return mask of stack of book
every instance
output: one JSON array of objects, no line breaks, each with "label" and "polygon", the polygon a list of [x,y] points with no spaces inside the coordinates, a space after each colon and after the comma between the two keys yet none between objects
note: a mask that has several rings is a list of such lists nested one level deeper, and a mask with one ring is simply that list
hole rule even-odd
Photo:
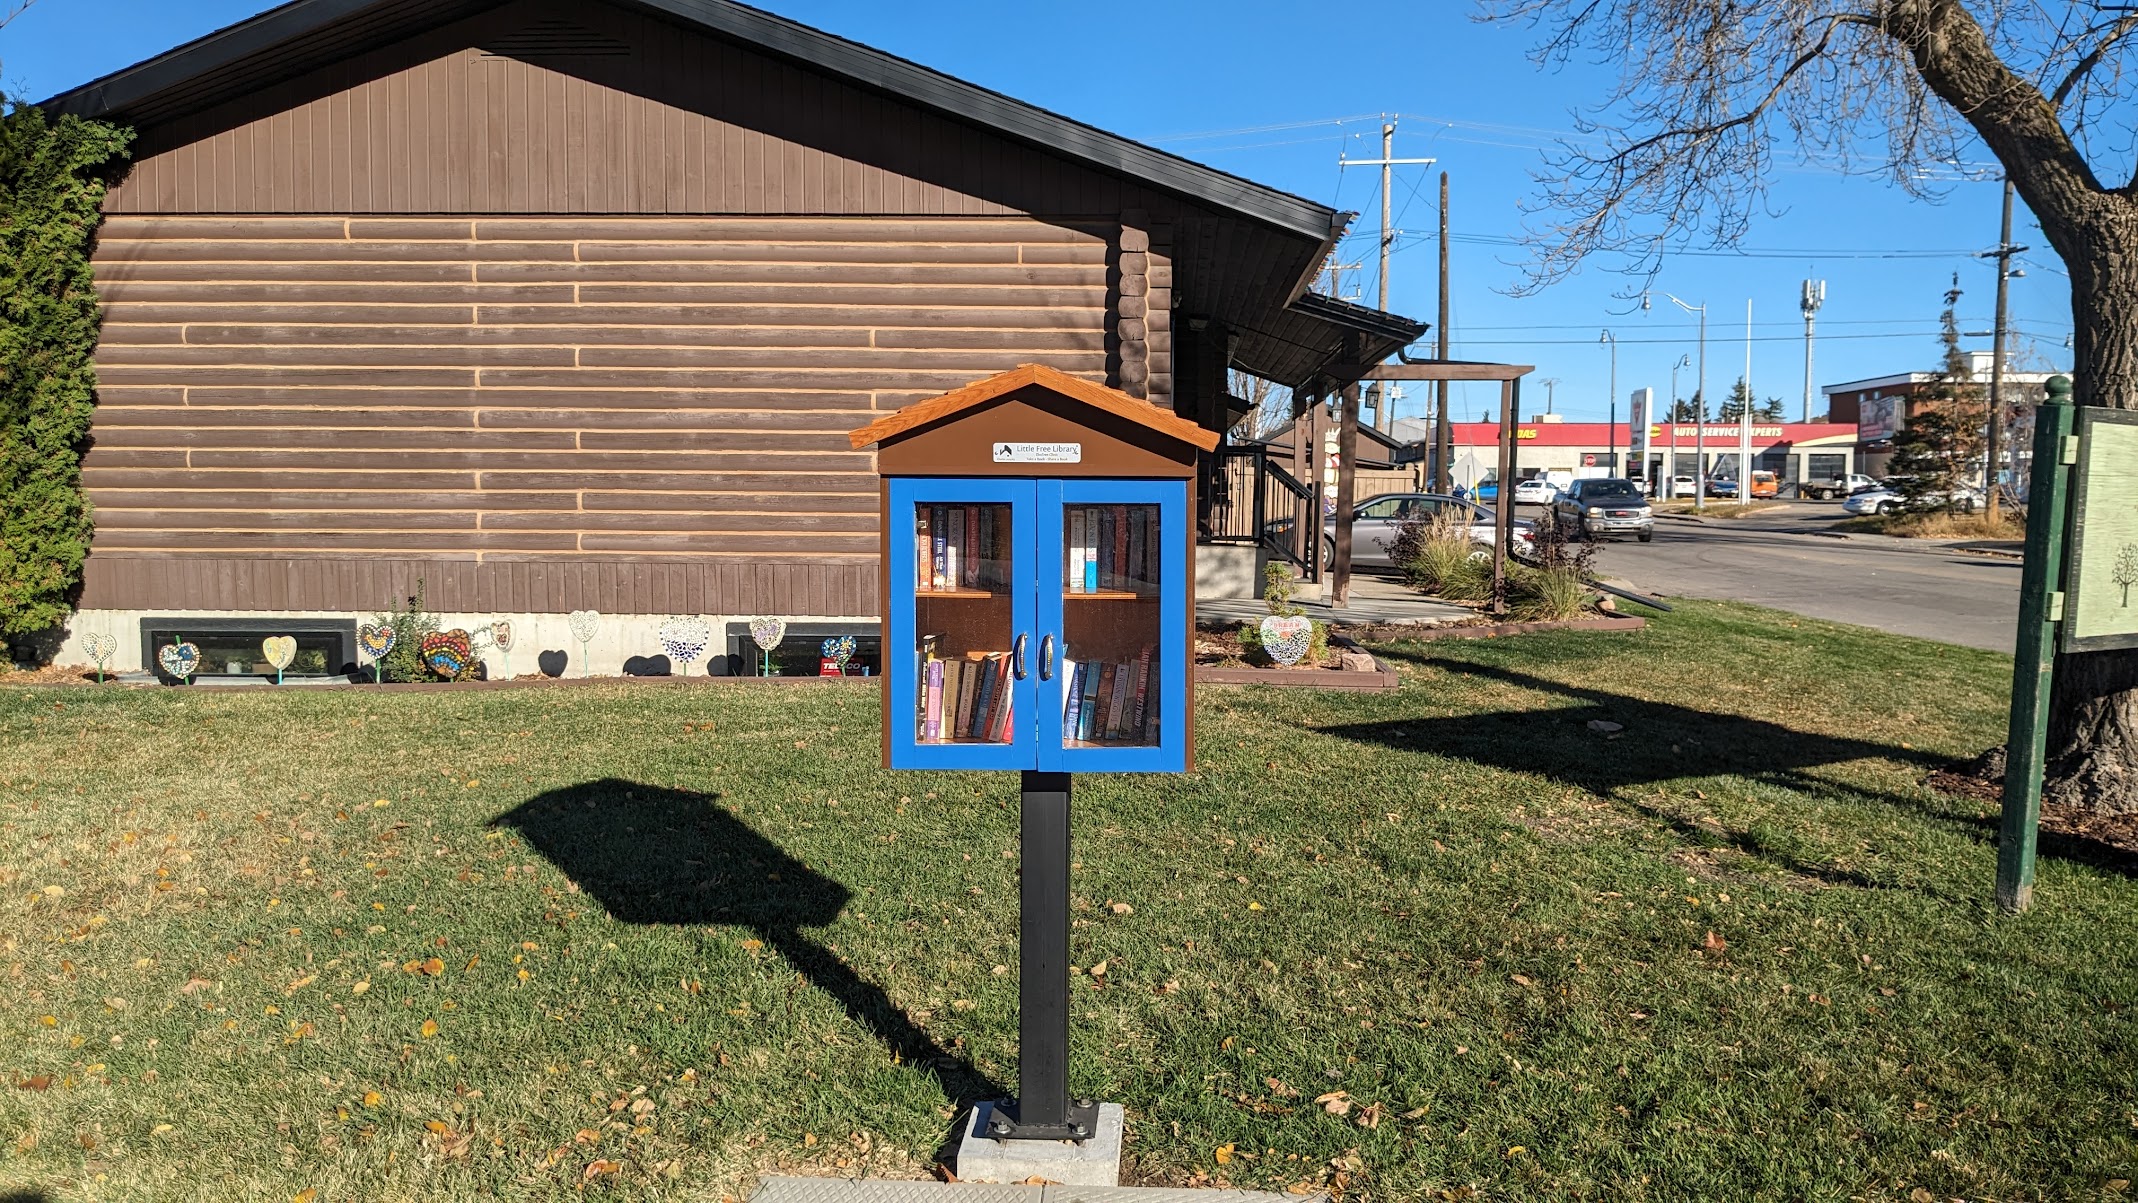
[{"label": "stack of book", "polygon": [[996,544],[998,506],[968,504],[964,505],[924,505],[916,507],[916,589],[922,592],[989,588],[993,574],[987,570]]},{"label": "stack of book", "polygon": [[967,652],[963,658],[946,660],[929,657],[923,663],[919,709],[922,742],[937,743],[965,741],[1010,742],[1013,714],[1009,653]]},{"label": "stack of book", "polygon": [[1087,743],[1122,742],[1137,744],[1155,743],[1159,727],[1158,704],[1158,665],[1154,659],[1155,646],[1146,645],[1135,660],[1116,663],[1064,660],[1065,694],[1063,721],[1066,739]]},{"label": "stack of book", "polygon": [[1158,582],[1161,551],[1156,506],[1107,505],[1068,507],[1065,582],[1069,593],[1088,593],[1103,591],[1153,592]]}]

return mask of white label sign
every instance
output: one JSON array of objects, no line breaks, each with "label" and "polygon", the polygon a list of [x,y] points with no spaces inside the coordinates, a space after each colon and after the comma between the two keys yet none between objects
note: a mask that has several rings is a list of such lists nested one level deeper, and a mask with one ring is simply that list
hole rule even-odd
[{"label": "white label sign", "polygon": [[1081,463],[1081,443],[1073,442],[1040,443],[1036,442],[998,442],[993,445],[993,461],[999,463]]}]

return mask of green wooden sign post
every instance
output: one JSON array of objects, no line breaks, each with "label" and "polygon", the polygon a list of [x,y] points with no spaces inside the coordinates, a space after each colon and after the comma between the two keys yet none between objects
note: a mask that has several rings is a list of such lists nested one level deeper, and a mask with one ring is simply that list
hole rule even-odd
[{"label": "green wooden sign post", "polygon": [[2066,517],[2070,465],[2076,458],[2067,447],[2074,423],[2070,379],[2060,375],[2048,381],[2046,401],[2037,409],[2027,519],[1998,858],[1996,898],[2005,912],[2020,913],[2031,905],[2057,625],[2062,618],[2063,596],[2061,588],[2067,526]]}]

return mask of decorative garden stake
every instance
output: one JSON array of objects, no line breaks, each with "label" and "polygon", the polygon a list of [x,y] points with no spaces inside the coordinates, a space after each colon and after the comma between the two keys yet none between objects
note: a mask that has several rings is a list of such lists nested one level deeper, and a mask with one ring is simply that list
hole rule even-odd
[{"label": "decorative garden stake", "polygon": [[689,665],[704,655],[711,640],[711,629],[701,618],[670,619],[659,628],[658,639],[671,661],[680,663],[683,667],[682,675],[687,676]]},{"label": "decorative garden stake", "polygon": [[1313,630],[1312,619],[1294,614],[1289,616],[1272,615],[1262,619],[1259,628],[1263,649],[1273,662],[1286,666],[1296,665],[1305,657],[1310,647]]},{"label": "decorative garden stake", "polygon": [[158,661],[166,673],[182,684],[186,683],[197,669],[200,661],[200,653],[197,646],[189,642],[182,642],[174,635],[174,642],[158,649]]},{"label": "decorative garden stake", "polygon": [[361,654],[369,657],[374,668],[375,684],[382,683],[381,663],[397,644],[397,633],[391,625],[366,623],[360,625],[358,631],[358,646]]},{"label": "decorative garden stake", "polygon": [[820,649],[822,657],[833,662],[836,666],[840,676],[846,675],[847,665],[856,650],[856,641],[852,635],[843,635],[827,639],[822,644]]},{"label": "decorative garden stake", "polygon": [[262,650],[267,662],[276,669],[276,682],[278,686],[282,684],[284,671],[294,659],[297,648],[296,638],[289,636],[271,636],[262,641]]},{"label": "decorative garden stake", "polygon": [[760,676],[770,676],[772,666],[770,653],[783,642],[785,628],[783,620],[776,617],[759,617],[750,620],[749,628],[752,640],[759,649],[758,666]]},{"label": "decorative garden stake", "polygon": [[512,679],[509,656],[513,641],[513,631],[511,623],[505,620],[499,620],[490,624],[489,630],[492,641],[503,657],[505,679]]},{"label": "decorative garden stake", "polygon": [[84,636],[82,641],[84,649],[92,658],[97,668],[98,684],[104,683],[105,668],[109,658],[117,651],[117,639],[108,633],[94,632]]},{"label": "decorative garden stake", "polygon": [[458,679],[474,659],[469,633],[462,628],[444,632],[435,632],[425,635],[420,646],[423,660],[432,670],[449,679]]},{"label": "decorative garden stake", "polygon": [[598,611],[589,609],[573,611],[568,616],[568,625],[571,632],[582,648],[582,677],[589,676],[588,654],[587,647],[597,631],[600,615]]}]

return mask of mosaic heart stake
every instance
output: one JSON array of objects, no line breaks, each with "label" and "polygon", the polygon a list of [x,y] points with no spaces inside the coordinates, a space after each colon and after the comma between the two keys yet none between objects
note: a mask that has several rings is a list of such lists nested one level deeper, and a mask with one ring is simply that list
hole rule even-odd
[{"label": "mosaic heart stake", "polygon": [[158,649],[158,662],[167,674],[182,685],[196,672],[200,660],[200,654],[197,646],[189,642],[176,642]]},{"label": "mosaic heart stake", "polygon": [[703,656],[711,640],[711,630],[703,620],[693,617],[669,620],[662,625],[658,632],[658,639],[669,658],[683,666],[682,675],[687,676],[689,665]]},{"label": "mosaic heart stake", "polygon": [[382,682],[381,662],[397,644],[397,633],[391,625],[364,623],[358,627],[358,646],[361,654],[370,658],[374,666],[375,684]]},{"label": "mosaic heart stake", "polygon": [[785,626],[782,619],[775,617],[758,617],[750,620],[749,627],[752,639],[759,649],[759,671],[761,676],[771,676],[771,665],[770,652],[781,644],[784,638]]},{"label": "mosaic heart stake", "polygon": [[82,644],[84,649],[91,657],[97,668],[98,682],[103,684],[106,665],[109,659],[117,650],[117,639],[106,633],[96,632],[83,635]]},{"label": "mosaic heart stake", "polygon": [[823,658],[831,660],[837,665],[840,675],[845,675],[847,665],[856,650],[856,641],[852,635],[844,635],[826,639],[822,644],[820,650]]},{"label": "mosaic heart stake", "polygon": [[568,626],[575,639],[582,645],[582,677],[589,675],[587,646],[597,631],[600,615],[598,611],[589,609],[573,611],[568,616]]},{"label": "mosaic heart stake", "polygon": [[468,632],[459,628],[445,632],[434,632],[426,635],[420,645],[423,660],[433,671],[449,680],[456,679],[465,671],[474,657]]},{"label": "mosaic heart stake", "polygon": [[1301,616],[1272,616],[1262,618],[1259,628],[1263,649],[1274,662],[1287,666],[1297,665],[1308,652],[1311,643],[1313,623],[1311,619]]},{"label": "mosaic heart stake", "polygon": [[263,639],[262,650],[267,662],[276,669],[276,684],[282,684],[284,670],[293,662],[297,647],[296,639],[290,636],[274,636]]},{"label": "mosaic heart stake", "polygon": [[513,629],[511,623],[505,620],[499,620],[492,623],[489,628],[491,640],[503,657],[505,678],[510,679],[512,675],[509,656],[513,641]]}]

